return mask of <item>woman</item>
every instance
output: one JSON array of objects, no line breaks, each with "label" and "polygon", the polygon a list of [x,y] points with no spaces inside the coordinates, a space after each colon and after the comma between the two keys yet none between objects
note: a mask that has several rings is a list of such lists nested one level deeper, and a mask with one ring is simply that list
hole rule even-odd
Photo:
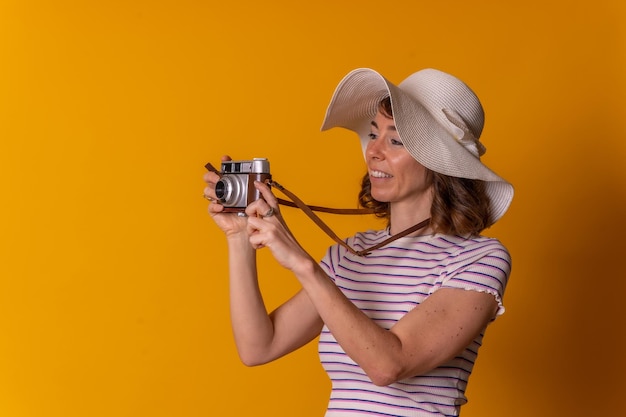
[{"label": "woman", "polygon": [[[361,257],[341,245],[333,245],[319,264],[298,243],[282,219],[276,198],[266,184],[254,183],[263,197],[246,207],[247,218],[223,212],[224,207],[213,200],[208,210],[226,236],[229,250],[231,312],[235,341],[242,361],[249,366],[266,363],[287,354],[320,336],[319,349],[321,361],[333,383],[326,416],[457,416],[460,411],[468,379],[487,325],[504,311],[502,297],[510,272],[510,256],[498,240],[480,236],[481,231],[494,223],[508,210],[514,188],[479,161],[484,148],[478,139],[483,129],[483,109],[477,97],[463,82],[448,74],[432,69],[418,71],[396,86],[371,69],[356,69],[340,82],[329,106],[322,130],[338,126],[355,131],[361,139],[368,170],[359,195],[360,203],[388,220],[387,229],[360,233],[346,240],[349,246],[366,252],[373,246],[429,218],[429,224]],[[303,289],[268,315],[257,282],[255,251],[267,246],[278,263],[295,274]],[[216,173],[206,173],[206,197],[215,200]]]}]

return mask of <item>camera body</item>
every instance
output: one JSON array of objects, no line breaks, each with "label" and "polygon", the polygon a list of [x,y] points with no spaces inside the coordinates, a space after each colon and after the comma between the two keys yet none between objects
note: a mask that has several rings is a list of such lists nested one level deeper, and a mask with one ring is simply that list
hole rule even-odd
[{"label": "camera body", "polygon": [[243,212],[250,203],[261,198],[260,192],[254,187],[254,181],[264,182],[271,179],[270,168],[268,159],[264,158],[255,158],[252,160],[228,161],[221,162],[221,172],[222,176],[215,186],[215,193],[219,201],[224,207],[224,212]]}]

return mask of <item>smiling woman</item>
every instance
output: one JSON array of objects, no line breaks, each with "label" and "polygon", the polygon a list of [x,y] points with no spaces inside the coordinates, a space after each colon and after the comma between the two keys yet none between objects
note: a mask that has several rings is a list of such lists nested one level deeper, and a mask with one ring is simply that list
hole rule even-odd
[{"label": "smiling woman", "polygon": [[[360,203],[388,220],[387,229],[358,233],[345,241],[356,249],[375,247],[366,253],[355,253],[338,244],[331,247],[319,262],[306,252],[291,232],[279,210],[277,199],[266,184],[257,180],[254,185],[262,196],[245,207],[246,217],[234,215],[215,199],[219,173],[207,172],[205,194],[210,200],[209,213],[227,237],[229,253],[231,319],[240,359],[249,366],[267,363],[294,351],[319,336],[319,357],[333,385],[325,416],[456,416],[466,401],[465,390],[487,325],[504,312],[502,299],[511,269],[509,252],[497,239],[480,236],[482,230],[499,219],[511,203],[514,188],[479,161],[486,148],[478,140],[483,127],[483,107],[468,85],[448,74],[432,69],[418,71],[397,86],[372,69],[358,69],[348,74],[339,84],[327,111],[323,129],[339,126],[353,130],[360,136],[368,169],[360,193]],[[258,283],[256,251],[267,247],[279,265],[292,272],[302,289],[268,315]],[[389,240],[392,235],[422,223],[422,228],[396,239]]]},{"label": "smiling woman", "polygon": [[[296,2],[165,0],[0,0],[0,416],[20,417],[323,416],[332,382],[318,360],[314,342],[269,365],[250,369],[240,364],[229,320],[227,247],[209,217],[199,191],[206,158],[229,153],[240,159],[269,157],[275,178],[306,201],[328,207],[354,207],[366,165],[353,131],[317,129],[335,85],[352,67],[374,67],[391,81],[400,81],[414,69],[434,66],[467,81],[481,98],[488,119],[479,139],[489,150],[480,160],[515,185],[516,196],[505,216],[482,234],[498,238],[513,255],[515,265],[505,296],[506,314],[489,327],[467,390],[461,416],[553,417],[626,416],[622,387],[626,367],[626,318],[622,307],[626,284],[619,262],[626,252],[626,168],[625,113],[626,105],[626,0],[571,1],[561,0],[424,2],[399,0],[386,4],[371,0]],[[383,258],[387,245],[328,274],[342,278],[362,264],[399,263],[397,275],[386,281],[373,264],[367,277],[376,293],[347,279],[338,282],[372,319],[388,326],[386,311],[416,309],[392,298],[423,271],[410,255],[423,237],[399,239],[416,245]],[[258,251],[259,285],[269,311],[300,289],[300,282],[275,262],[268,248]],[[280,215],[310,255],[321,260],[331,241],[300,211],[285,208],[264,220],[268,228]],[[362,230],[377,231],[365,236],[372,241],[387,222],[372,216],[344,216],[337,222],[323,214],[338,235],[347,238]],[[452,175],[438,186],[440,174],[433,172],[433,206],[429,218],[436,225],[440,187],[462,200]],[[363,135],[369,135],[381,95],[365,110]],[[361,369],[342,356],[344,376],[370,380],[349,370]],[[453,247],[454,241],[432,240],[422,246],[433,251],[432,242]],[[407,298],[431,291],[419,285]],[[412,146],[399,126],[404,147]]]},{"label": "smiling woman", "polygon": [[[370,190],[373,200],[383,202],[389,205],[394,204],[397,213],[403,205],[410,209],[412,216],[403,220],[399,219],[390,224],[392,233],[396,233],[429,217],[432,200],[431,184],[429,179],[428,170],[408,153],[399,137],[390,109],[385,113],[378,111],[371,125],[370,140],[367,145],[366,152],[369,173],[368,177]],[[383,106],[385,102],[391,104],[389,99],[380,104]]]},{"label": "smiling woman", "polygon": [[[414,180],[423,177],[420,171],[410,176],[409,183],[419,184],[421,182],[428,184],[428,193],[425,197],[426,201],[431,200],[432,209],[428,206],[432,220],[432,225],[437,225],[438,231],[445,234],[478,234],[492,224],[490,217],[490,203],[482,181],[444,175],[434,171],[425,169],[421,164],[409,158],[411,164],[416,166],[416,170],[421,171],[426,171],[426,177],[419,181]],[[393,178],[390,174],[371,169],[363,178],[362,187],[359,197],[362,206],[373,210],[378,217],[383,217],[389,219],[389,199],[372,197],[372,183],[380,182],[382,178]],[[393,112],[390,98],[386,97],[380,104],[376,119],[381,119],[381,123],[386,125],[392,138],[399,137],[393,119]],[[369,138],[376,139],[379,135],[374,132],[381,130],[375,119],[372,123],[372,131]],[[397,139],[390,139],[391,145],[404,149],[401,141]],[[373,149],[372,144],[368,142],[367,151]],[[412,207],[411,211],[415,212],[417,207]],[[406,152],[399,153],[406,156]]]}]

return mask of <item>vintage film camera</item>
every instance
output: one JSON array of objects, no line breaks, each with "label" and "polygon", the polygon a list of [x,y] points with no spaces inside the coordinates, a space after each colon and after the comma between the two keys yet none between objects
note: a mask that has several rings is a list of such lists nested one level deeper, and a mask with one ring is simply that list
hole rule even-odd
[{"label": "vintage film camera", "polygon": [[258,200],[261,196],[254,186],[254,181],[259,181],[264,182],[271,179],[270,168],[268,159],[264,158],[255,158],[252,160],[228,161],[221,162],[221,172],[222,176],[215,186],[215,193],[220,202],[224,207],[224,212],[244,212],[245,208],[252,202]]}]

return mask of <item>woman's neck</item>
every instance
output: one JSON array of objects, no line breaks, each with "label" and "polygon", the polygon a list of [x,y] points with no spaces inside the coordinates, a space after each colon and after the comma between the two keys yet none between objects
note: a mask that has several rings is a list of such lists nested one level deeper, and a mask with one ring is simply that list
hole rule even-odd
[{"label": "woman's neck", "polygon": [[[430,218],[430,204],[426,207],[419,207],[413,206],[406,208],[406,209],[400,206],[392,204],[390,208],[390,233],[393,235],[401,232],[429,218]],[[410,234],[409,236],[415,236],[428,234],[432,234],[434,229],[428,224],[427,226]]]}]

